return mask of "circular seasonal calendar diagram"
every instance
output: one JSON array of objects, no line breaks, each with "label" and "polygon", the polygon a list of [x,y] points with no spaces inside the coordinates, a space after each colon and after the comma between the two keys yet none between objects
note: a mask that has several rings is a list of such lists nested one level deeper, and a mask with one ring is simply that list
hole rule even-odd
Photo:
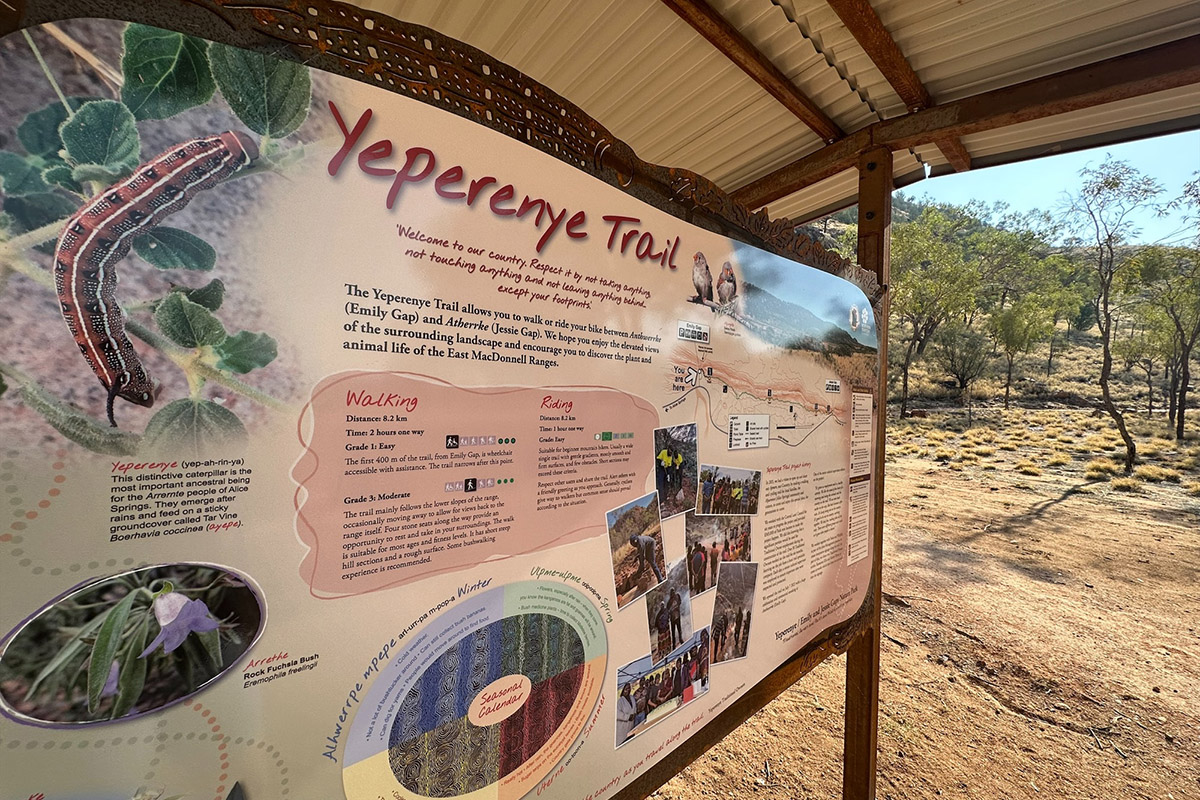
[{"label": "circular seasonal calendar diagram", "polygon": [[436,618],[379,672],[353,722],[346,747],[343,781],[348,800],[375,800],[381,796],[398,798],[453,797],[516,799],[528,794],[564,758],[592,713],[601,691],[606,664],[606,639],[600,614],[583,595],[562,585],[529,581],[499,587],[458,602]]}]

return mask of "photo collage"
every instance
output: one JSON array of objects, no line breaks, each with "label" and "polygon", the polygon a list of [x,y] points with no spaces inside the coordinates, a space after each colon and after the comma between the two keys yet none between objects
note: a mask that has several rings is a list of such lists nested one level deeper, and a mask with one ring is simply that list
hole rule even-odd
[{"label": "photo collage", "polygon": [[[654,491],[607,512],[606,519],[618,607],[623,612],[645,597],[647,654],[617,669],[616,746],[620,746],[709,691],[710,665],[747,657],[758,570],[751,544],[751,518],[758,514],[762,484],[762,472],[700,463],[696,423],[655,429],[654,434]],[[701,605],[692,601],[715,590]]]}]

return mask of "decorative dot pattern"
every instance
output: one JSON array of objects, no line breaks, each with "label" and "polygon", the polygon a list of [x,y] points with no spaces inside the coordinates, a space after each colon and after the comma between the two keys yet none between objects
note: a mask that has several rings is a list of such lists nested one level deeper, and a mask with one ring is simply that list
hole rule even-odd
[{"label": "decorative dot pattern", "polygon": [[[54,455],[52,486],[46,490],[43,497],[32,506],[25,501],[15,480],[18,471],[17,461],[21,455],[19,451],[8,450],[0,462],[0,527],[5,523],[4,508],[11,508],[12,518],[4,532],[0,534],[0,545],[19,545],[25,541],[24,533],[30,522],[39,518],[39,509],[43,511],[51,507],[56,499],[62,495],[61,485],[68,481],[65,472],[67,451],[59,449]],[[46,575],[57,577],[65,572],[76,573],[84,569],[94,570],[100,568],[100,562],[93,561],[86,563],[78,562],[64,565],[57,563],[49,568],[35,563],[23,547],[12,547],[8,552],[11,557],[17,559],[18,566],[29,569],[32,575]],[[115,559],[106,560],[105,567],[116,567],[119,563],[125,567],[135,566],[135,558],[127,557],[119,562]]]},{"label": "decorative dot pattern", "polygon": [[61,494],[60,486],[68,480],[64,474],[66,450],[58,450],[55,454],[55,460],[52,465],[54,472],[52,479],[52,486],[46,490],[43,497],[32,503],[27,502],[20,494],[20,489],[14,481],[17,471],[17,461],[21,452],[11,449],[5,453],[0,465],[0,483],[3,487],[0,504],[7,507],[11,516],[6,530],[0,534],[0,543],[18,543],[23,539],[19,534],[27,528],[28,522],[38,518],[39,510],[43,511],[51,507],[53,500]]},{"label": "decorative dot pattern", "polygon": [[154,781],[168,747],[168,742],[185,740],[212,741],[215,745],[218,766],[213,800],[225,800],[238,777],[232,773],[229,753],[230,743],[261,751],[268,761],[278,772],[280,783],[275,795],[282,798],[290,795],[289,769],[277,748],[265,741],[240,737],[232,740],[224,733],[213,712],[199,702],[183,707],[199,714],[206,732],[168,733],[172,717],[164,716],[156,722],[155,733],[141,736],[88,739],[75,737],[75,732],[62,732],[61,738],[29,740],[0,737],[0,748],[11,750],[93,749],[100,750],[113,747],[144,746],[156,743],[153,756],[148,762],[149,769],[143,774],[143,781]]},{"label": "decorative dot pattern", "polygon": [[[216,743],[216,752],[219,764],[214,800],[226,800],[227,795],[238,778],[231,774],[229,748],[230,744],[243,745],[248,748],[255,747],[263,752],[279,771],[280,777],[280,787],[276,796],[287,797],[290,793],[288,770],[280,752],[272,745],[264,741],[239,737],[231,741],[230,737],[223,732],[215,714],[201,703],[194,703],[188,707],[193,711],[199,713],[209,733],[200,733],[196,738],[202,740],[209,738]],[[166,744],[159,744],[158,751],[165,750]],[[186,739],[192,739],[194,734],[188,733]],[[179,740],[180,734],[176,733],[174,738]]]}]

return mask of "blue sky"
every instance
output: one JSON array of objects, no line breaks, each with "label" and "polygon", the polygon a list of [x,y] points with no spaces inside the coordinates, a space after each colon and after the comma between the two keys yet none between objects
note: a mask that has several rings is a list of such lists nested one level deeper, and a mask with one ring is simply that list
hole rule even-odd
[{"label": "blue sky", "polygon": [[[1200,170],[1200,130],[1184,133],[971,171],[923,180],[905,187],[902,191],[907,197],[920,198],[923,194],[934,201],[962,205],[974,199],[989,203],[1004,201],[1017,210],[1039,209],[1052,212],[1061,210],[1066,192],[1075,190],[1080,182],[1079,171],[1088,166],[1098,166],[1109,153],[1116,159],[1125,161],[1158,181],[1165,188],[1159,199],[1171,199],[1179,196],[1182,186]],[[1157,219],[1151,212],[1139,216],[1142,242],[1172,241],[1179,243],[1182,238],[1179,214]]]}]

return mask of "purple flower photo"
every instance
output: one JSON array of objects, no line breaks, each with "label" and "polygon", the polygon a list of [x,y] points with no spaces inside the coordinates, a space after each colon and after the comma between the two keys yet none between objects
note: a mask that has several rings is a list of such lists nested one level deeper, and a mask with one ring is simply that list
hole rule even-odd
[{"label": "purple flower photo", "polygon": [[51,601],[5,638],[0,653],[0,711],[19,722],[50,727],[74,726],[127,719],[176,703],[206,687],[239,662],[260,635],[265,618],[261,597],[247,577],[210,564],[174,564],[143,568],[88,582]]}]

